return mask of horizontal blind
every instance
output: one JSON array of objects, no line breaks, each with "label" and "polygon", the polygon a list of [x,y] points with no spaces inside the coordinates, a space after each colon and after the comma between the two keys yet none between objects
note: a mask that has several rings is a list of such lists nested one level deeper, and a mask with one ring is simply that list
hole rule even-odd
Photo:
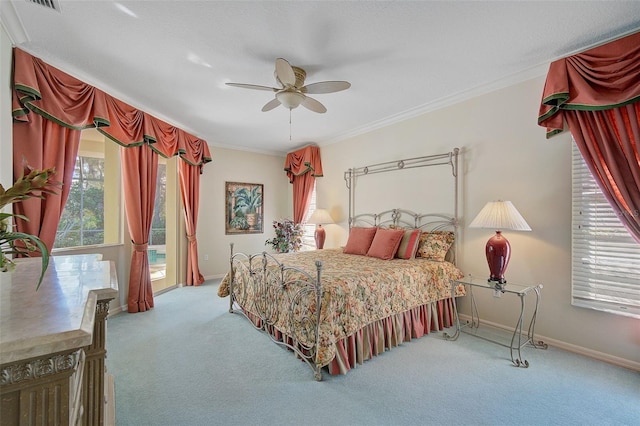
[{"label": "horizontal blind", "polygon": [[640,245],[629,234],[600,190],[584,161],[574,142],[572,154],[572,191],[572,305],[579,306],[633,317],[640,318]]}]

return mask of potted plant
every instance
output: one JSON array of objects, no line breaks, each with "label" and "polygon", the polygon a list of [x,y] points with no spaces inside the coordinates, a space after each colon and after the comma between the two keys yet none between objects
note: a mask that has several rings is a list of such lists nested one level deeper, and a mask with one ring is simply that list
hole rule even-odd
[{"label": "potted plant", "polygon": [[30,256],[33,251],[39,251],[42,259],[41,266],[41,272],[36,289],[40,286],[49,263],[49,252],[46,246],[37,236],[21,232],[15,232],[9,222],[9,218],[17,218],[28,221],[27,217],[18,214],[2,212],[5,206],[34,197],[43,198],[43,193],[56,194],[52,187],[61,185],[60,183],[52,180],[52,175],[56,174],[54,168],[39,170],[28,168],[29,174],[23,176],[16,181],[14,185],[6,190],[0,183],[0,271],[5,272],[14,268],[15,264],[8,255]]},{"label": "potted plant", "polygon": [[298,251],[302,245],[302,237],[304,233],[302,225],[294,223],[291,219],[285,219],[281,221],[274,221],[273,226],[275,230],[276,237],[265,242],[265,245],[271,245],[274,250],[279,253],[285,253],[293,251]]},{"label": "potted plant", "polygon": [[246,188],[240,188],[235,193],[235,205],[234,209],[236,214],[242,213],[250,228],[256,225],[257,210],[262,204],[262,196],[259,186],[255,186],[250,189]]}]

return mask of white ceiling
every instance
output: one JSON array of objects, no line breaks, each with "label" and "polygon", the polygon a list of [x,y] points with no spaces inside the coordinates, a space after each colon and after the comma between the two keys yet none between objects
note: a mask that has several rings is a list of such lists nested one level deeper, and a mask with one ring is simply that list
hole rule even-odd
[{"label": "white ceiling", "polygon": [[[27,0],[1,0],[2,23],[15,45],[57,67],[137,107],[202,138],[211,145],[284,154],[311,141],[323,145],[544,73],[551,61],[640,30],[640,1],[563,1],[547,2],[525,1],[441,1],[83,1],[53,0],[61,10],[55,11]],[[288,110],[281,106],[269,112],[260,112],[263,105],[273,98],[273,93],[229,87],[224,82],[233,82],[275,86],[274,63],[278,56],[307,71],[306,83],[327,80],[348,80],[353,86],[347,91],[312,96],[328,107],[326,114],[317,114],[300,107],[291,111],[291,129]]]}]

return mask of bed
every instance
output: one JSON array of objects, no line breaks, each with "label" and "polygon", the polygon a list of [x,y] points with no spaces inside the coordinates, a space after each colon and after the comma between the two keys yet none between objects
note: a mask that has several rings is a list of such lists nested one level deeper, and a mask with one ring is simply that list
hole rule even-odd
[{"label": "bed", "polygon": [[[350,195],[349,236],[345,247],[280,254],[261,253],[250,255],[234,252],[231,244],[230,269],[220,284],[218,296],[229,297],[229,310],[246,316],[255,327],[266,332],[276,343],[287,347],[311,368],[316,380],[321,380],[323,371],[333,374],[346,374],[350,369],[400,344],[453,325],[456,297],[464,295],[464,287],[451,288],[451,280],[464,276],[456,266],[457,204],[453,215],[441,214],[421,214],[405,209],[392,209],[373,214],[352,214]],[[349,179],[359,171],[350,168]],[[447,164],[457,159],[457,149]]]}]

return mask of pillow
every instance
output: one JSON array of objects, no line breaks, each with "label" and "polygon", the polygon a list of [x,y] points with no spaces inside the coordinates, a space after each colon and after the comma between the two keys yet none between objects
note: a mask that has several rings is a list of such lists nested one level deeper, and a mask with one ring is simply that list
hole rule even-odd
[{"label": "pillow", "polygon": [[407,259],[414,259],[419,246],[420,240],[421,231],[418,229],[410,229],[404,231],[404,234],[396,253],[396,258]]},{"label": "pillow", "polygon": [[388,229],[378,228],[376,232],[366,256],[379,258],[385,260],[393,259],[397,251],[401,241],[405,233],[405,231],[401,229]]},{"label": "pillow", "polygon": [[360,227],[353,227],[350,231],[347,243],[343,250],[344,253],[349,254],[353,254],[366,255],[376,234],[377,228],[373,227],[364,228]]},{"label": "pillow", "polygon": [[454,241],[454,233],[450,231],[435,231],[431,232],[423,232],[420,238],[420,242],[416,257],[424,258],[436,261],[444,261],[447,253]]}]

